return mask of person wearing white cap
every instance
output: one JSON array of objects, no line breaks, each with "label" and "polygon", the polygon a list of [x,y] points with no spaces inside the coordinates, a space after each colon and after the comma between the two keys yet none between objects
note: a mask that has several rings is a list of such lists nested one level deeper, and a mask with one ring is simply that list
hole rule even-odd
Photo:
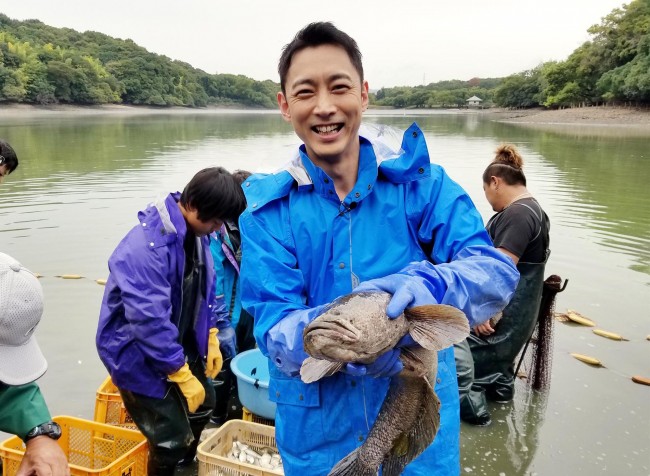
[{"label": "person wearing white cap", "polygon": [[33,334],[41,318],[43,311],[43,291],[38,279],[15,259],[5,253],[0,253],[0,430],[17,435],[25,442],[27,448],[16,476],[37,475],[71,475],[65,454],[56,441],[61,436],[61,430],[58,424],[52,421],[50,413],[38,386],[34,381],[43,375],[47,368],[47,363]]}]

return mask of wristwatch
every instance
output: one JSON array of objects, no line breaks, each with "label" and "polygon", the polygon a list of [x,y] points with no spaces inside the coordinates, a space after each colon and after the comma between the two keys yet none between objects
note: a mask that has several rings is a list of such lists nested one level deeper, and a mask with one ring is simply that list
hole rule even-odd
[{"label": "wristwatch", "polygon": [[57,441],[61,436],[62,432],[59,424],[53,421],[49,421],[35,427],[28,432],[24,440],[26,442],[35,437],[43,435],[47,436]]}]

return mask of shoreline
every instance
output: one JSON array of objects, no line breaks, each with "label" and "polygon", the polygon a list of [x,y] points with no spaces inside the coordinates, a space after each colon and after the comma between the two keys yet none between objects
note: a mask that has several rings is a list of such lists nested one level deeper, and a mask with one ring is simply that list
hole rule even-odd
[{"label": "shoreline", "polygon": [[16,117],[42,116],[66,114],[72,113],[82,115],[121,115],[125,116],[134,115],[150,115],[176,113],[196,114],[217,112],[224,113],[245,111],[249,113],[264,113],[275,110],[225,106],[211,106],[203,108],[142,106],[117,104],[91,105],[52,104],[48,105],[13,104],[0,104],[0,119]]},{"label": "shoreline", "polygon": [[493,121],[514,124],[537,125],[564,125],[607,126],[641,128],[650,131],[650,109],[631,107],[609,106],[591,106],[551,110],[537,108],[517,110],[499,109],[479,110],[478,114],[483,114]]},{"label": "shoreline", "polygon": [[[424,114],[429,111],[434,114],[441,111],[456,111],[462,114],[478,114],[491,121],[547,129],[558,128],[565,125],[624,128],[650,132],[650,109],[613,106],[593,106],[587,107],[548,110],[537,108],[515,110],[499,108],[476,110],[467,109],[455,110],[419,109],[417,113]],[[194,114],[209,113],[231,113],[242,112],[263,114],[276,112],[276,110],[256,109],[240,107],[214,106],[203,108],[188,108],[182,107],[160,108],[144,106],[119,105],[115,104],[91,106],[65,105],[60,104],[43,106],[22,104],[0,104],[0,119],[7,119],[37,115],[55,115],[65,113],[72,113],[84,115],[99,115],[103,114],[120,115],[144,115],[176,113]]]}]

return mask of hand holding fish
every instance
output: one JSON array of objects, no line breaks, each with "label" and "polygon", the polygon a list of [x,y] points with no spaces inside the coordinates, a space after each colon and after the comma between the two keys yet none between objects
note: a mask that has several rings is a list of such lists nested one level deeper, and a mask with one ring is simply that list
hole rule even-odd
[{"label": "hand holding fish", "polygon": [[342,372],[355,376],[391,377],[401,372],[403,368],[403,365],[400,360],[400,355],[401,353],[399,349],[392,349],[378,357],[375,361],[367,365],[356,363],[347,363]]},{"label": "hand holding fish", "polygon": [[[307,384],[343,371],[349,373],[357,366],[360,370],[358,375],[391,376],[387,396],[363,445],[343,458],[330,472],[329,476],[376,476],[381,466],[383,476],[398,476],[406,466],[429,446],[435,437],[440,423],[440,402],[432,386],[437,370],[437,351],[462,340],[469,334],[469,324],[463,312],[450,306],[437,304],[407,307],[404,312],[392,318],[387,315],[387,308],[395,298],[386,292],[360,292],[358,287],[354,293],[339,298],[323,308],[321,312],[305,329],[303,335],[304,348],[309,356],[303,363],[300,372],[303,381]],[[416,295],[428,294],[426,303],[432,300],[431,291],[416,292],[400,277],[392,282],[402,281],[396,288],[402,290],[397,307],[418,302]],[[403,368],[398,370],[397,361]]]},{"label": "hand holding fish", "polygon": [[435,291],[429,282],[417,276],[401,274],[392,274],[387,276],[363,282],[358,287],[353,290],[354,293],[361,292],[385,292],[393,295],[387,307],[386,312],[387,317],[391,319],[396,318],[402,314],[406,308],[424,305],[429,305],[438,304],[433,294]]}]

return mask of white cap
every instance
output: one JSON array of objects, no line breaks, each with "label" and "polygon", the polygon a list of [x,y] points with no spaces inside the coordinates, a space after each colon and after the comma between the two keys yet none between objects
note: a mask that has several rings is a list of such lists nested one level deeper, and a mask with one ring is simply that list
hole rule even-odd
[{"label": "white cap", "polygon": [[41,351],[33,334],[41,318],[43,311],[44,301],[42,288],[37,277],[9,255],[0,252],[0,381],[9,385],[21,385],[34,381],[44,374],[47,368],[47,363]]}]

